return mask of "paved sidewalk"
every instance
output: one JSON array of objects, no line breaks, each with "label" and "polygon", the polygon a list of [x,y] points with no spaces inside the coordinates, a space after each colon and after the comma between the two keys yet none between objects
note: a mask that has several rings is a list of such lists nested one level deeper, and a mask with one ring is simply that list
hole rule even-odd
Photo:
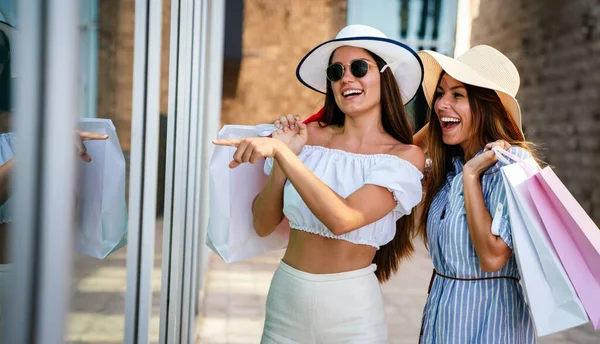
[{"label": "paved sidewalk", "polygon": [[[127,283],[127,272],[126,268],[127,246],[113,253],[103,260],[94,259],[75,252],[73,256],[74,266],[71,290],[71,300],[65,337],[66,344],[112,344],[123,343],[125,315],[125,295]],[[162,231],[162,220],[157,220],[156,227],[156,245],[152,278],[153,295],[152,300],[152,313],[150,318],[149,335],[150,344],[158,343],[160,311]]]},{"label": "paved sidewalk", "polygon": [[[264,308],[269,285],[283,252],[280,251],[242,262],[227,265],[216,255],[212,256],[207,277],[204,302],[197,326],[197,343],[208,344],[228,343],[242,344],[259,343],[262,330],[265,312]],[[390,281],[382,286],[384,297],[391,344],[416,343],[420,328],[421,316],[426,299],[426,293],[432,270],[432,266],[427,252],[419,241],[416,253],[411,260],[402,264],[399,273]],[[550,336],[540,338],[537,343],[544,344],[600,344],[600,332],[595,332],[589,323],[583,326]]]}]

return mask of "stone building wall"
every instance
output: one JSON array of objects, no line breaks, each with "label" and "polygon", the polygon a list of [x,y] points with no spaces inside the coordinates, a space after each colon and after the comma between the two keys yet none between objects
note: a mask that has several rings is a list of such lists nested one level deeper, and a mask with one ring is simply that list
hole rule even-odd
[{"label": "stone building wall", "polygon": [[[486,44],[496,47],[514,61],[521,75],[521,87],[517,97],[521,106],[524,127],[527,139],[541,146],[541,152],[545,160],[554,167],[557,174],[596,223],[600,225],[600,0],[552,0],[540,1],[518,0],[479,0],[479,7],[474,9],[477,15],[472,22],[471,45]],[[471,1],[475,6],[478,1]]]}]

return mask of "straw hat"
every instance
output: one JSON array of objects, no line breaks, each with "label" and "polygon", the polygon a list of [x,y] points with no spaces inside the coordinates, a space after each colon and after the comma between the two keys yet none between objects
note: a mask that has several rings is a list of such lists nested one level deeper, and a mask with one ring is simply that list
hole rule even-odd
[{"label": "straw hat", "polygon": [[502,103],[522,133],[521,114],[519,105],[516,98],[520,83],[520,79],[518,71],[514,64],[507,57],[497,50],[487,45],[480,45],[474,47],[455,59],[433,51],[425,50],[418,53],[423,63],[425,72],[423,84],[423,91],[430,106],[435,93],[438,81],[442,70],[453,78],[463,83],[496,91]]},{"label": "straw hat", "polygon": [[300,62],[297,68],[297,78],[306,86],[320,93],[325,93],[327,84],[326,71],[330,57],[337,48],[344,46],[350,46],[363,48],[379,56],[387,63],[400,87],[402,99],[406,105],[415,95],[422,81],[423,75],[423,67],[417,53],[406,45],[388,38],[380,31],[372,27],[364,25],[349,25],[342,29],[334,39],[323,43],[311,50]]}]

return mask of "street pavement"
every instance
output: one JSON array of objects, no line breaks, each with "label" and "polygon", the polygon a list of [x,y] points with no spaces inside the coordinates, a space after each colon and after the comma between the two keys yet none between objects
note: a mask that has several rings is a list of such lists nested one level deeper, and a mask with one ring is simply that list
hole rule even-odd
[{"label": "street pavement", "polygon": [[[237,263],[226,264],[216,255],[212,256],[209,266],[203,303],[197,325],[197,343],[208,344],[219,344],[223,343],[240,344],[259,343],[265,314],[265,303],[271,279],[283,254],[282,250]],[[426,299],[426,294],[432,271],[432,265],[428,253],[420,241],[416,246],[416,253],[409,261],[403,262],[397,274],[387,283],[382,286],[391,344],[415,344],[418,339],[422,312]],[[538,339],[538,344],[600,344],[600,332],[594,332],[590,323],[580,327]]]},{"label": "street pavement", "polygon": [[[233,264],[226,264],[217,255],[211,254],[201,307],[197,321],[196,342],[204,344],[241,343],[259,343],[265,314],[265,302],[270,282],[284,251],[279,251]],[[74,259],[74,276],[72,285],[71,302],[65,341],[70,344],[99,344],[122,343],[124,331],[124,304],[126,285],[126,247],[102,261],[75,254]],[[387,283],[382,286],[391,344],[416,343],[420,326],[422,310],[426,299],[426,293],[432,270],[432,266],[427,252],[419,241],[416,253],[411,260],[403,262],[398,273]],[[158,343],[160,307],[162,232],[162,223],[158,220],[156,233],[155,268],[152,278],[153,293],[152,312],[150,320],[150,343]],[[594,332],[590,323],[583,326],[539,339],[539,344],[600,344],[600,332]]]}]

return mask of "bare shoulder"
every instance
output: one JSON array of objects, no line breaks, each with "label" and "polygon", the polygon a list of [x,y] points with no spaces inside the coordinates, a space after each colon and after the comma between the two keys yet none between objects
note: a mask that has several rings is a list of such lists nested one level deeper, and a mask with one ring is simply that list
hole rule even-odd
[{"label": "bare shoulder", "polygon": [[426,159],[423,150],[419,147],[415,145],[407,144],[399,144],[394,147],[394,149],[392,153],[400,158],[409,162],[415,166],[419,171],[423,172],[425,168],[425,163]]},{"label": "bare shoulder", "polygon": [[307,124],[308,138],[307,145],[320,145],[325,146],[327,142],[329,142],[333,133],[334,128],[331,126],[323,126],[318,122],[312,122]]},{"label": "bare shoulder", "polygon": [[309,135],[317,135],[321,133],[325,128],[321,127],[321,126],[318,121],[314,121],[316,122],[311,122],[307,124],[307,128]]}]

